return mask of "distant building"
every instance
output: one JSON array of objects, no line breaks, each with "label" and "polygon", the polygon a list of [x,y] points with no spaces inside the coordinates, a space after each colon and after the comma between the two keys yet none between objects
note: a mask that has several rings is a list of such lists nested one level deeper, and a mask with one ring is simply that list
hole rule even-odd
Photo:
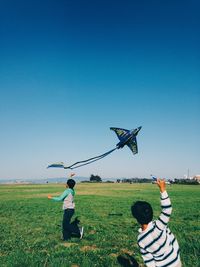
[{"label": "distant building", "polygon": [[199,183],[200,183],[200,175],[196,175],[192,178]]}]

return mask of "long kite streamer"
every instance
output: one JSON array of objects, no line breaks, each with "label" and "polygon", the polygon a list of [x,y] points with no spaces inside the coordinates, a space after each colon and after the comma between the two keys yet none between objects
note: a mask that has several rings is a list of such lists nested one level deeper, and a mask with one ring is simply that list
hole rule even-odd
[{"label": "long kite streamer", "polygon": [[97,156],[90,158],[86,160],[78,161],[68,166],[64,166],[66,165],[62,162],[50,164],[47,168],[53,167],[57,168],[72,169],[78,168],[82,166],[86,165],[101,159],[107,156],[113,152],[117,149],[122,148],[126,145],[129,147],[133,154],[139,153],[138,152],[138,150],[136,137],[138,133],[141,129],[143,127],[139,127],[137,128],[132,130],[128,130],[120,128],[116,128],[112,127],[110,129],[114,131],[119,139],[120,141],[116,146],[115,148],[110,150],[107,152]]}]

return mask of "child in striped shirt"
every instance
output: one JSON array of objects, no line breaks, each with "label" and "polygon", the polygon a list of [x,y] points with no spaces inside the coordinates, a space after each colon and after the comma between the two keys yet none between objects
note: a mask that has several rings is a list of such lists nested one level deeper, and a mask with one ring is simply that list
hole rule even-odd
[{"label": "child in striped shirt", "polygon": [[161,196],[161,206],[162,210],[160,215],[158,219],[152,222],[153,216],[153,211],[151,206],[148,202],[142,201],[138,201],[132,205],[131,209],[133,217],[135,217],[141,226],[138,237],[138,243],[142,257],[146,266],[149,267],[181,267],[181,264],[179,250],[179,246],[177,241],[173,234],[168,227],[168,224],[172,210],[171,202],[166,190],[166,185],[164,180],[157,179],[157,184],[160,190]]}]

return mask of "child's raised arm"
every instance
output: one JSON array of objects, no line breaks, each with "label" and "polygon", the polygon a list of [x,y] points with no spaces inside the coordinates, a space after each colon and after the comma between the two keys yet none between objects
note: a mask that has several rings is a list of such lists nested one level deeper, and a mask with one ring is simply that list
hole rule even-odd
[{"label": "child's raised arm", "polygon": [[166,192],[166,185],[165,180],[161,180],[159,177],[157,180],[157,184],[160,189],[160,191],[162,194],[165,190]]},{"label": "child's raised arm", "polygon": [[159,229],[162,230],[166,227],[167,227],[168,222],[169,222],[172,210],[171,202],[166,190],[166,185],[165,180],[157,179],[157,184],[160,190],[161,196],[161,209],[162,209],[161,213],[159,217],[156,221],[156,224]]}]

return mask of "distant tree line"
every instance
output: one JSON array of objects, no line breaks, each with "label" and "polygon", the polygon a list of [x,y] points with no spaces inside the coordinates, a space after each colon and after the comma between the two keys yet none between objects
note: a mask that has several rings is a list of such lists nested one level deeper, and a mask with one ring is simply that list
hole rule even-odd
[{"label": "distant tree line", "polygon": [[151,183],[152,181],[151,179],[145,178],[124,178],[120,179],[117,179],[117,182],[120,183],[120,182],[123,183]]},{"label": "distant tree line", "polygon": [[193,179],[176,179],[178,178],[174,179],[173,183],[175,184],[179,184],[192,185],[199,185],[198,181]]},{"label": "distant tree line", "polygon": [[[131,183],[129,184],[136,183],[155,183],[151,180],[153,179],[145,178],[122,178],[120,179],[116,179],[116,182],[119,183]],[[173,180],[168,180],[169,183],[174,184],[178,184],[193,185],[197,185],[199,184],[198,181],[197,181],[193,179],[180,179],[176,178]],[[89,182],[98,182],[102,182],[102,180],[100,176],[99,175],[95,175],[91,174]],[[108,179],[107,183],[112,182],[113,184],[113,181],[109,181]],[[88,182],[89,181],[82,181],[84,182]]]},{"label": "distant tree line", "polygon": [[102,180],[100,176],[99,175],[95,175],[91,174],[90,178],[90,182],[102,182]]}]

